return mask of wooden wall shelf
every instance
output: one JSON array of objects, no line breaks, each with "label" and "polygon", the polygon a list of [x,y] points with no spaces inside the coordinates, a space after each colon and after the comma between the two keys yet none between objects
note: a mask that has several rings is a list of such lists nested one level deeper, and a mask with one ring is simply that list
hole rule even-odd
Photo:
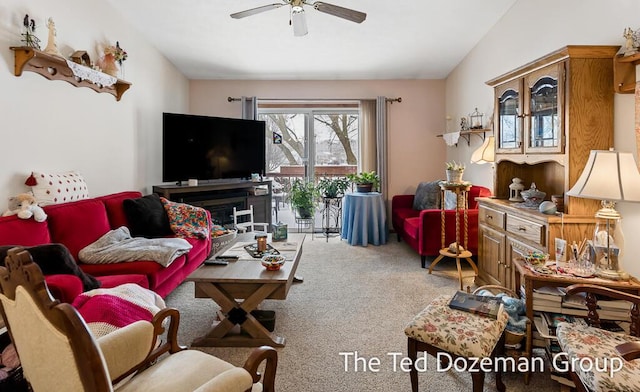
[{"label": "wooden wall shelf", "polygon": [[620,56],[616,55],[613,60],[614,64],[614,89],[617,93],[630,94],[635,93],[636,76],[636,65],[640,64],[640,53],[628,56]]},{"label": "wooden wall shelf", "polygon": [[63,80],[77,87],[87,87],[99,93],[107,93],[112,94],[118,102],[124,93],[130,88],[131,83],[118,79],[116,83],[111,86],[104,86],[76,76],[68,65],[65,59],[61,57],[51,55],[29,47],[9,47],[14,51],[15,57],[15,76],[21,76],[23,71],[29,71],[37,73],[50,80]]},{"label": "wooden wall shelf", "polygon": [[[470,145],[470,140],[471,136],[469,135],[476,135],[481,138],[482,141],[484,141],[486,132],[492,132],[492,130],[490,129],[472,129],[468,130],[460,131],[460,137],[464,138],[467,142],[468,145]],[[438,134],[437,137],[443,137],[443,134]],[[457,142],[456,145],[457,147]]]}]

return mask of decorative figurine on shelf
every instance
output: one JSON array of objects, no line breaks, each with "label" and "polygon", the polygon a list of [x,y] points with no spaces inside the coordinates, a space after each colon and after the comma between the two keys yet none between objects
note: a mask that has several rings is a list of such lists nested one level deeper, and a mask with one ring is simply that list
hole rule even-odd
[{"label": "decorative figurine on shelf", "polygon": [[635,47],[634,36],[634,31],[629,27],[624,30],[623,36],[626,40],[625,43],[625,47],[624,56],[629,56],[634,54],[638,52],[637,48]]},{"label": "decorative figurine on shelf", "polygon": [[118,40],[115,46],[111,45],[105,47],[101,67],[104,72],[112,76],[117,77],[118,75],[118,69],[115,62],[117,62],[122,69],[123,62],[127,59],[128,55],[126,51],[120,47]]},{"label": "decorative figurine on shelf", "polygon": [[521,195],[525,202],[525,206],[538,208],[539,206],[544,200],[546,193],[541,191],[537,189],[535,182],[532,182],[530,188],[530,189],[520,192]]},{"label": "decorative figurine on shelf", "polygon": [[62,57],[62,55],[59,51],[57,45],[56,39],[57,33],[55,23],[51,17],[47,21],[48,32],[48,41],[47,45],[44,50],[44,52],[51,55],[58,56]]},{"label": "decorative figurine on shelf", "polygon": [[462,131],[469,130],[469,126],[466,118],[464,117],[463,116],[460,120],[460,130]]},{"label": "decorative figurine on shelf", "polygon": [[509,186],[510,194],[509,201],[520,202],[524,201],[522,200],[524,199],[520,196],[520,192],[524,190],[524,186],[521,179],[516,177],[512,179],[512,183]]},{"label": "decorative figurine on shelf", "polygon": [[24,30],[25,31],[21,34],[23,38],[22,42],[24,42],[25,46],[40,50],[40,39],[35,35],[35,31],[36,27],[34,19],[29,19],[29,15],[26,14],[23,21]]}]

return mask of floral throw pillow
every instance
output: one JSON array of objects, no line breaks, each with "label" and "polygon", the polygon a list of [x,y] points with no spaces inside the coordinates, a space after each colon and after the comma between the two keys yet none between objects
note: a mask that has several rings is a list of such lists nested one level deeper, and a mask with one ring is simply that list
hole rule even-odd
[{"label": "floral throw pillow", "polygon": [[170,227],[177,237],[186,238],[209,238],[210,234],[209,217],[205,209],[184,203],[179,203],[170,201],[162,197],[160,199],[169,218]]}]

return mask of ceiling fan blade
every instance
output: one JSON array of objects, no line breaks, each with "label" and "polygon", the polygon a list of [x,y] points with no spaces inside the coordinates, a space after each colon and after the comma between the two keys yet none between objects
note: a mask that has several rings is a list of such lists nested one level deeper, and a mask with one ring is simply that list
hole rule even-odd
[{"label": "ceiling fan blade", "polygon": [[268,5],[267,5],[246,10],[231,14],[230,16],[233,18],[238,19],[253,15],[274,9],[282,6],[286,4],[283,3],[276,3]]},{"label": "ceiling fan blade", "polygon": [[316,2],[312,4],[316,10],[335,16],[352,21],[358,23],[362,23],[366,18],[366,13],[323,2]]}]

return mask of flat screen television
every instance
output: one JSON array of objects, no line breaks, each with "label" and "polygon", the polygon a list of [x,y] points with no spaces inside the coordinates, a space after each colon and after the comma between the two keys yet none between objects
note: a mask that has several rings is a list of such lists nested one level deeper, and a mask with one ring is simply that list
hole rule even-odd
[{"label": "flat screen television", "polygon": [[250,120],[171,113],[163,113],[162,177],[164,182],[177,182],[186,181],[190,179],[204,180],[227,179],[245,179],[250,177],[252,173],[264,174],[265,168],[265,122]]}]

